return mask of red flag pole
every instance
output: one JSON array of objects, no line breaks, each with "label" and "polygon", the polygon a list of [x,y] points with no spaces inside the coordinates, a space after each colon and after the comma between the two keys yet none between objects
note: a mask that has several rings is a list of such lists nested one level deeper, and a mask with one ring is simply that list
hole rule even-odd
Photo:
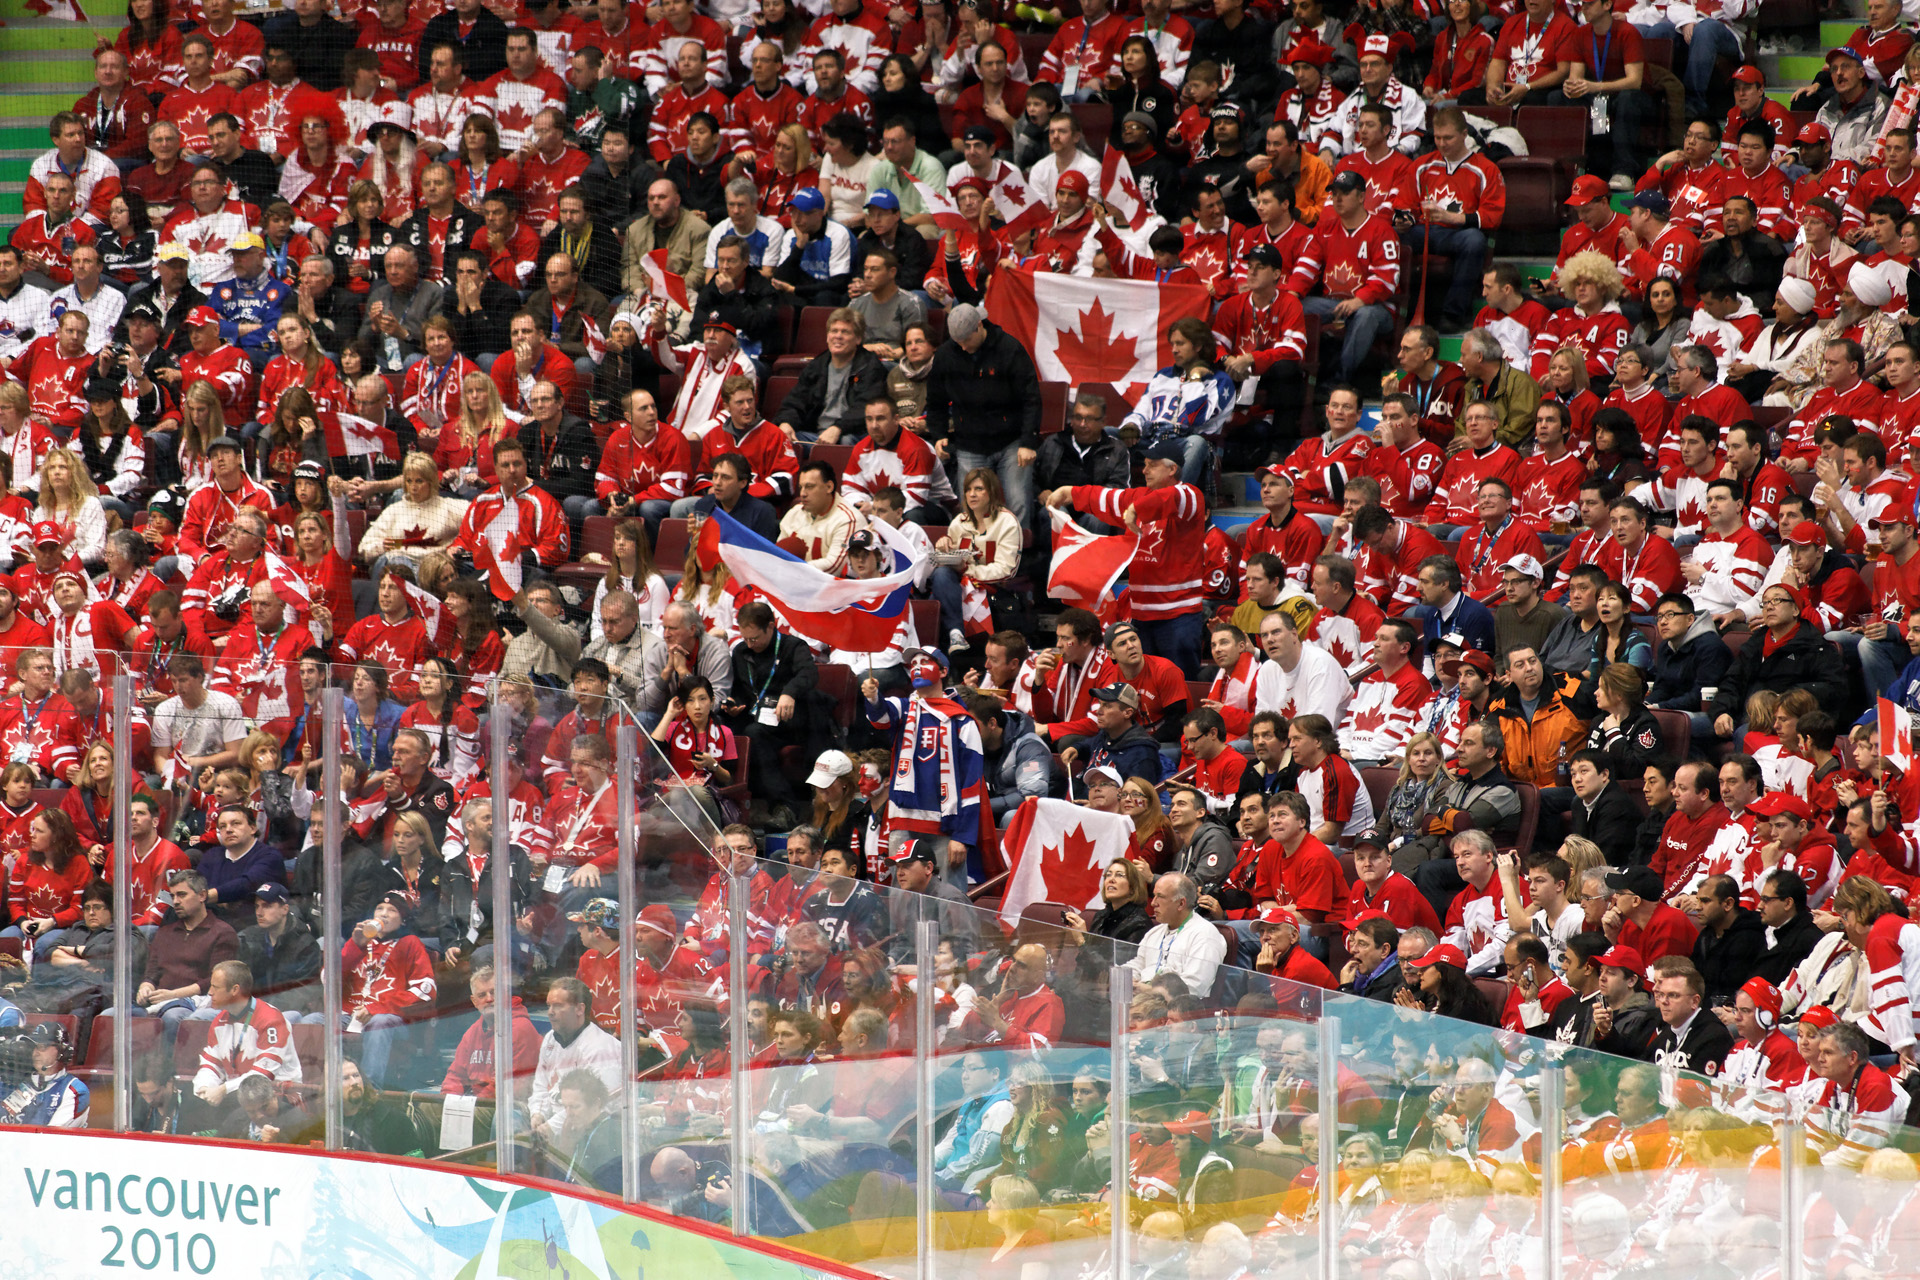
[{"label": "red flag pole", "polygon": [[1412,325],[1424,325],[1425,319],[1426,291],[1428,280],[1430,249],[1430,225],[1422,212],[1420,224],[1422,231],[1422,248],[1419,278],[1414,310],[1411,320]]}]

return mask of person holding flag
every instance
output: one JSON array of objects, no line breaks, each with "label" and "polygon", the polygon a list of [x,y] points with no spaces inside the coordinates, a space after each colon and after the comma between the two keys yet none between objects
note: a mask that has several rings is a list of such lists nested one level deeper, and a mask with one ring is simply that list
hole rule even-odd
[{"label": "person holding flag", "polygon": [[1144,487],[1115,489],[1086,486],[1061,487],[1045,498],[1047,507],[1071,509],[1076,505],[1112,525],[1122,525],[1140,537],[1131,563],[1129,594],[1133,618],[1148,652],[1186,671],[1197,670],[1206,653],[1202,601],[1202,583],[1198,573],[1207,522],[1207,505],[1201,490],[1179,480],[1184,450],[1178,442],[1166,439],[1145,450]]},{"label": "person holding flag", "polygon": [[943,690],[949,661],[938,649],[910,649],[903,655],[912,692],[908,697],[881,698],[879,681],[869,676],[861,686],[868,723],[878,732],[892,736],[894,753],[884,833],[904,832],[909,836],[944,835],[968,847],[967,867],[948,867],[948,875],[984,877],[980,852],[993,837],[994,825],[986,790],[984,756],[977,720]]}]

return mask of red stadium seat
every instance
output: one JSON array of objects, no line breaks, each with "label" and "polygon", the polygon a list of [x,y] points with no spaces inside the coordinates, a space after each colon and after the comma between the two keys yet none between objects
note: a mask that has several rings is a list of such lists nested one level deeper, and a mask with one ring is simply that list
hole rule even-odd
[{"label": "red stadium seat", "polygon": [[688,530],[684,520],[667,519],[661,522],[653,555],[656,566],[680,567],[684,562],[689,544]]},{"label": "red stadium seat", "polygon": [[915,633],[922,646],[945,648],[945,637],[940,634],[940,607],[938,601],[914,599],[909,601]]},{"label": "red stadium seat", "polygon": [[835,720],[843,727],[851,725],[858,712],[858,697],[852,669],[844,664],[824,663],[817,665],[818,689],[833,704]]},{"label": "red stadium seat", "polygon": [[1065,430],[1072,389],[1068,383],[1043,381],[1039,384],[1041,399],[1040,433],[1044,435]]},{"label": "red stadium seat", "polygon": [[852,445],[832,445],[816,443],[810,447],[807,458],[808,462],[826,462],[832,466],[836,476],[843,476],[853,449]]},{"label": "red stadium seat", "polygon": [[1085,144],[1094,156],[1103,156],[1114,122],[1113,109],[1109,103],[1074,103],[1072,114],[1082,127]]}]

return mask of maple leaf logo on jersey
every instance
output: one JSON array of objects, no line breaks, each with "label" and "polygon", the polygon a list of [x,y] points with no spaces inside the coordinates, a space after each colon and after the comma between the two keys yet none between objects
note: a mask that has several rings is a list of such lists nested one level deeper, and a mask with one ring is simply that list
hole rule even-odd
[{"label": "maple leaf logo on jersey", "polygon": [[1096,298],[1090,309],[1078,315],[1079,330],[1059,329],[1056,349],[1059,360],[1083,382],[1124,383],[1130,381],[1136,362],[1136,346],[1130,339],[1113,337],[1116,316],[1105,309],[1102,301]]},{"label": "maple leaf logo on jersey", "polygon": [[228,244],[225,237],[208,227],[189,235],[183,245],[194,255],[224,253]]},{"label": "maple leaf logo on jersey", "polygon": [[1155,563],[1159,561],[1165,545],[1165,522],[1156,521],[1142,525],[1139,530],[1138,548],[1135,554],[1135,561],[1142,564]]},{"label": "maple leaf logo on jersey", "polygon": [[1384,707],[1376,702],[1371,702],[1354,712],[1349,726],[1356,735],[1377,732],[1385,728],[1387,718]]},{"label": "maple leaf logo on jersey", "polygon": [[1341,261],[1327,268],[1324,274],[1327,296],[1343,297],[1355,294],[1365,277],[1353,261]]}]

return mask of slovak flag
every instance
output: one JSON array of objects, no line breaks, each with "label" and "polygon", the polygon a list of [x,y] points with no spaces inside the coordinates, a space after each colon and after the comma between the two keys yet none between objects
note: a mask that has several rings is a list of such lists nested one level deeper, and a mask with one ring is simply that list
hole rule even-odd
[{"label": "slovak flag", "polygon": [[690,297],[683,277],[668,270],[667,265],[668,250],[662,247],[643,256],[639,264],[649,283],[648,293],[652,298],[670,300],[683,311],[691,311]]},{"label": "slovak flag", "polygon": [[475,568],[484,573],[494,596],[499,600],[512,601],[521,591],[522,577],[519,507],[517,499],[505,501],[483,529],[474,557]]},{"label": "slovak flag", "polygon": [[702,526],[697,547],[699,562],[705,570],[724,563],[734,579],[766,599],[797,635],[840,649],[860,652],[872,647],[875,636],[892,636],[908,608],[909,593],[921,566],[910,544],[882,520],[873,523],[872,528],[893,552],[895,572],[875,579],[836,579],[756,533],[716,507]]},{"label": "slovak flag", "polygon": [[442,601],[413,581],[407,580],[404,584],[410,604],[421,617],[430,642],[437,648],[451,640],[451,619]]},{"label": "slovak flag", "polygon": [[1049,509],[1054,529],[1054,549],[1048,577],[1048,594],[1054,599],[1102,614],[1113,607],[1115,596],[1113,584],[1128,567],[1138,548],[1138,534],[1131,532],[1098,536],[1081,527],[1057,507]]},{"label": "slovak flag", "polygon": [[1878,699],[1877,727],[1880,741],[1880,755],[1904,773],[1911,773],[1915,754],[1911,721],[1904,709],[1888,698],[1882,697]]},{"label": "slovak flag", "polygon": [[322,424],[329,451],[333,456],[376,456],[397,460],[399,447],[396,433],[382,424],[348,413],[322,411]]},{"label": "slovak flag", "polygon": [[583,315],[583,340],[588,356],[596,366],[603,362],[607,350],[605,338],[594,318],[590,315]]},{"label": "slovak flag", "polygon": [[1009,869],[1001,915],[1002,924],[1010,930],[1016,927],[1024,910],[1033,903],[1051,900],[1087,911],[1101,906],[1100,889],[1105,870],[1113,860],[1127,856],[1134,827],[1131,819],[1121,814],[1098,812],[1067,800],[1028,797],[1015,813],[1001,837],[1001,850]]},{"label": "slovak flag", "polygon": [[264,554],[268,582],[282,601],[292,607],[297,618],[304,619],[313,606],[310,586],[291,563],[276,553],[267,550]]},{"label": "slovak flag", "polygon": [[1198,283],[1162,283],[1015,270],[993,272],[985,299],[986,314],[1032,355],[1041,381],[1070,384],[1108,383],[1129,403],[1141,397],[1155,373],[1173,363],[1166,335],[1171,323],[1187,316],[1207,320],[1211,306],[1206,286]]}]

